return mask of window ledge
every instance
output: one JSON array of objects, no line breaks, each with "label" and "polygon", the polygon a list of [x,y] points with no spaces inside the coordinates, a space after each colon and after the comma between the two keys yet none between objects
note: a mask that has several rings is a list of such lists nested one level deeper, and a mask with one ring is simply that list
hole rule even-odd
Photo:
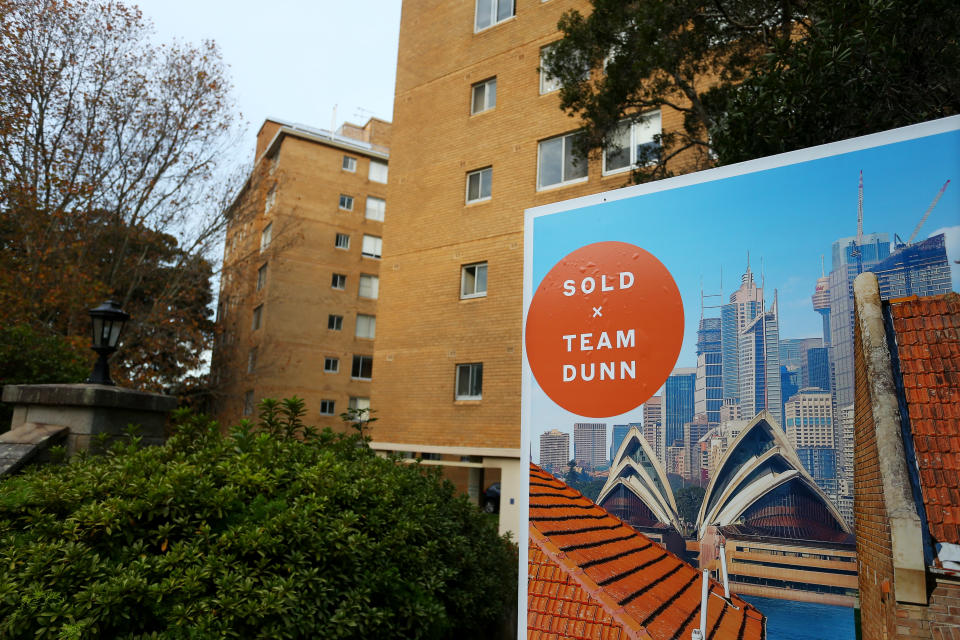
[{"label": "window ledge", "polygon": [[485,204],[492,200],[492,196],[488,197],[465,201],[465,207],[471,207],[475,205]]},{"label": "window ledge", "polygon": [[474,35],[479,35],[488,32],[492,29],[499,26],[503,25],[516,20],[516,13],[510,17],[492,24],[479,30],[475,27],[474,31]]},{"label": "window ledge", "polygon": [[487,293],[485,291],[484,293],[465,295],[461,295],[460,300],[466,301],[467,300],[473,300],[482,299],[487,297]]},{"label": "window ledge", "polygon": [[455,405],[469,406],[474,405],[480,405],[482,401],[482,397],[464,397],[462,398],[457,398],[454,402]]},{"label": "window ledge", "polygon": [[574,185],[583,183],[589,181],[589,176],[584,177],[575,180],[572,180],[537,188],[537,192],[539,193],[551,191]]}]

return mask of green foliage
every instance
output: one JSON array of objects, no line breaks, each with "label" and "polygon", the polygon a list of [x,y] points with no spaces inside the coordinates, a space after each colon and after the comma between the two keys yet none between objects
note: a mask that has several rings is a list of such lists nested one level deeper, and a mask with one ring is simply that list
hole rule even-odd
[{"label": "green foliage", "polygon": [[496,527],[434,470],[378,456],[362,445],[362,436],[320,432],[302,425],[303,402],[296,399],[263,402],[258,425],[243,421],[222,438],[215,422],[183,410],[175,415],[176,435],[163,447],[138,448],[135,437],[114,443],[104,456],[78,456],[65,465],[39,468],[0,483],[0,637],[23,638],[224,638],[475,638],[496,636],[515,600],[516,556],[512,545],[497,536]]},{"label": "green foliage", "polygon": [[687,523],[694,523],[697,521],[698,513],[705,494],[705,488],[695,485],[690,485],[678,489],[674,489],[674,496],[679,514],[682,520]]},{"label": "green foliage", "polygon": [[[90,363],[92,352],[82,352],[62,337],[53,335],[44,335],[24,325],[18,326],[0,326],[0,386],[15,384],[74,383],[83,381],[90,373]],[[12,414],[12,407],[0,402],[0,431],[6,430],[9,425]]]},{"label": "green foliage", "polygon": [[590,500],[595,502],[599,495],[606,481],[606,478],[595,478],[587,474],[576,471],[575,461],[571,461],[568,465],[568,470],[564,477],[564,482],[569,486],[579,491]]},{"label": "green foliage", "polygon": [[561,107],[583,120],[583,151],[600,151],[610,140],[622,121],[659,108],[680,113],[682,125],[663,131],[656,156],[642,159],[633,176],[638,182],[670,176],[669,161],[684,153],[684,167],[702,168],[714,164],[726,164],[960,113],[960,11],[948,0],[789,0],[773,3],[756,0],[645,0],[641,2],[593,0],[593,9],[587,17],[575,11],[566,12],[558,25],[565,35],[546,57],[545,68],[562,81]]}]

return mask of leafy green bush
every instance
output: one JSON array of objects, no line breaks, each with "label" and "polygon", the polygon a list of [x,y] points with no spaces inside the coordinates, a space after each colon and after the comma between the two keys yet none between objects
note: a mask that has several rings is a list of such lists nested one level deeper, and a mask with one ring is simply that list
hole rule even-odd
[{"label": "leafy green bush", "polygon": [[80,455],[63,465],[39,468],[0,483],[0,637],[27,638],[393,638],[496,637],[504,627],[516,596],[516,557],[513,545],[496,534],[496,527],[434,470],[374,455],[362,436],[319,432],[302,424],[303,402],[294,399],[262,403],[259,430],[246,421],[221,438],[215,422],[183,411],[175,416],[176,435],[164,446],[139,448],[137,440],[115,443],[104,456]]}]

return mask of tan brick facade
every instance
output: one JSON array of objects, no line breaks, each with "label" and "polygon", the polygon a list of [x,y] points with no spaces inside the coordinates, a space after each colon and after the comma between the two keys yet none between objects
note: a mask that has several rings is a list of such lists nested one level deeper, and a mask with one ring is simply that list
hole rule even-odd
[{"label": "tan brick facade", "polygon": [[[508,458],[519,460],[522,308],[523,217],[527,208],[621,187],[630,183],[630,174],[602,175],[600,158],[590,159],[587,180],[537,191],[538,142],[576,130],[580,124],[560,110],[559,92],[540,94],[540,48],[560,38],[556,25],[562,14],[573,7],[585,13],[590,5],[583,0],[516,2],[516,16],[474,33],[475,3],[420,0],[404,2],[400,30],[389,197],[392,215],[386,220],[382,285],[372,404],[380,417],[374,428],[374,441],[412,448],[421,443],[444,447],[451,453],[466,454],[477,448],[495,448]],[[457,401],[455,380],[457,364],[483,363],[482,400]],[[461,299],[461,268],[476,262],[487,262],[487,291],[484,297]],[[488,167],[492,168],[492,196],[483,202],[466,203],[467,173]],[[471,114],[472,85],[496,78],[496,102],[494,108]],[[666,130],[681,127],[680,113],[664,109],[661,126]],[[522,484],[523,473],[507,474]]]},{"label": "tan brick facade", "polygon": [[[341,428],[342,422],[336,415],[347,410],[351,398],[369,398],[371,382],[351,376],[354,355],[373,356],[373,339],[356,337],[357,315],[377,316],[377,300],[359,295],[360,275],[379,277],[380,260],[361,255],[364,234],[382,239],[383,222],[366,217],[367,196],[386,199],[386,184],[370,179],[370,161],[386,163],[391,124],[373,119],[364,127],[349,125],[338,135],[268,120],[257,137],[257,166],[234,205],[228,228],[218,316],[218,336],[213,365],[214,382],[218,383],[217,415],[223,425],[235,424],[260,398],[300,396],[307,402],[308,424]],[[338,372],[325,372],[326,357],[338,359]],[[337,233],[349,236],[349,248],[337,248]],[[352,211],[341,208],[341,195],[352,197]],[[334,273],[345,277],[342,290],[333,286]],[[255,308],[260,307],[260,328],[252,328]],[[330,315],[341,317],[339,329],[330,329]],[[270,245],[262,247],[262,235],[270,225]],[[344,156],[354,159],[353,171],[344,170]]]}]

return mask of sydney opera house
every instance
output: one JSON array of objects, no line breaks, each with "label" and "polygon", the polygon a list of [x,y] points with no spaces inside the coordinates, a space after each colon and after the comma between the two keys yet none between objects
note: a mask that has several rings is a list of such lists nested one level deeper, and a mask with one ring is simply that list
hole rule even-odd
[{"label": "sydney opera house", "polygon": [[[720,549],[723,545],[731,587],[735,592],[849,605],[856,596],[857,580],[854,538],[841,515],[805,469],[782,429],[767,411],[762,411],[738,435],[720,462],[706,491],[693,532],[697,536],[700,567],[719,571]],[[635,428],[626,435],[613,461],[608,478],[596,503],[681,556],[684,552],[683,529],[667,476],[640,432]]]}]

